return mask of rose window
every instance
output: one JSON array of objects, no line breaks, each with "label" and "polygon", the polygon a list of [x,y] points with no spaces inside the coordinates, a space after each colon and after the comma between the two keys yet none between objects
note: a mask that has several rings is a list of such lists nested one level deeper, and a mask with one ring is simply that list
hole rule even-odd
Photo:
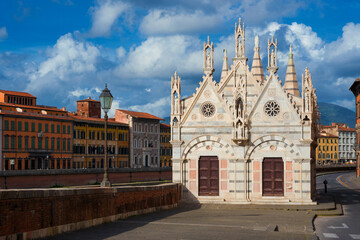
[{"label": "rose window", "polygon": [[274,117],[278,115],[280,111],[280,107],[278,103],[274,101],[270,101],[266,103],[264,109],[265,113],[270,117]]},{"label": "rose window", "polygon": [[206,117],[212,117],[215,113],[216,108],[215,107],[212,103],[208,102],[206,102],[202,104],[201,109],[202,114]]}]

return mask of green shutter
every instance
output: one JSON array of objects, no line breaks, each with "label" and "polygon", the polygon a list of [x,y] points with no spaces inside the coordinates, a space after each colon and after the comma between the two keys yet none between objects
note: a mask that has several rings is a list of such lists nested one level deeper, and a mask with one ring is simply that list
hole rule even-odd
[{"label": "green shutter", "polygon": [[5,137],[5,144],[4,148],[7,149],[9,148],[9,137],[7,134]]},{"label": "green shutter", "polygon": [[22,136],[18,136],[18,149],[21,150],[22,148]]}]

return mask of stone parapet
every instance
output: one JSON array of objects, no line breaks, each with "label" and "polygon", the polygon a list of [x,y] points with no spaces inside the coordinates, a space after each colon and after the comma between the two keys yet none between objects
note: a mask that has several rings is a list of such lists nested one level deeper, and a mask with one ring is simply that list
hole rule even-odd
[{"label": "stone parapet", "polygon": [[140,186],[108,188],[61,189],[7,190],[0,190],[0,209],[2,221],[0,223],[0,239],[32,239],[46,237],[65,232],[72,231],[126,218],[130,216],[152,212],[163,209],[176,207],[180,200],[181,186],[177,184],[170,183],[156,186]]}]

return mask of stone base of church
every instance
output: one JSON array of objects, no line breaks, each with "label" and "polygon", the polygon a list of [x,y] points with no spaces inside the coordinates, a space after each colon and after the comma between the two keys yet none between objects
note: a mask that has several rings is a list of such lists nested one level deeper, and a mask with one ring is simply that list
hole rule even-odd
[{"label": "stone base of church", "polygon": [[227,196],[228,197],[218,196],[194,196],[191,192],[184,190],[181,201],[185,203],[189,203],[212,204],[242,204],[247,205],[245,204],[264,205],[317,205],[317,201],[314,201],[310,199],[295,199],[286,197],[272,196],[268,196],[252,198],[248,199],[244,198],[235,198]]}]

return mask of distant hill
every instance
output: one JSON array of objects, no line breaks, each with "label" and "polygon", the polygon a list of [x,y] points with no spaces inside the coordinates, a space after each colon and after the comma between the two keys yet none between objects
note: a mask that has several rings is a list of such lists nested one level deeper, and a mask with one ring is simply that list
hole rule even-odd
[{"label": "distant hill", "polygon": [[318,104],[320,108],[319,108],[321,115],[321,125],[331,125],[332,122],[341,123],[345,123],[352,128],[355,128],[355,112],[352,111],[348,109],[335,104],[326,103],[322,102],[319,102]]},{"label": "distant hill", "polygon": [[[341,123],[345,123],[349,126],[353,128],[355,127],[355,112],[352,111],[348,109],[335,104],[326,103],[322,102],[319,102],[318,104],[320,108],[321,118],[321,124],[324,125],[331,125],[332,122]],[[163,123],[170,124],[170,117],[166,117],[165,116],[164,121],[160,121]]]}]

